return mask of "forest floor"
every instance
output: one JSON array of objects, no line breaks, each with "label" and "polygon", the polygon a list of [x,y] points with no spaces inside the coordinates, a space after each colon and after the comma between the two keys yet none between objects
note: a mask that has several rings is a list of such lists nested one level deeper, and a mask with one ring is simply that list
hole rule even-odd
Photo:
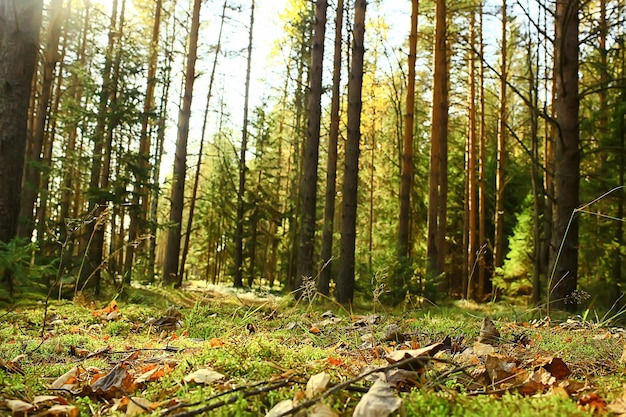
[{"label": "forest floor", "polygon": [[267,293],[244,293],[225,288],[197,285],[178,291],[155,288],[132,288],[123,301],[92,302],[78,296],[74,301],[51,301],[44,321],[44,302],[27,302],[0,311],[0,415],[31,416],[235,416],[335,416],[340,415],[369,416],[403,415],[410,416],[570,415],[626,415],[626,352],[626,331],[607,320],[575,317],[556,319],[539,318],[538,313],[495,304],[481,306],[461,302],[443,307],[406,308],[388,312],[365,307],[351,312],[317,296],[312,302],[294,303],[290,297],[281,298]]}]

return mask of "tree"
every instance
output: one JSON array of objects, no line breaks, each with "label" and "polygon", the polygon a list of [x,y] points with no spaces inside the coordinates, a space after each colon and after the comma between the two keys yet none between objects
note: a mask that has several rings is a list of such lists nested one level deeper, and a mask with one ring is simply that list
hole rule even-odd
[{"label": "tree", "polygon": [[[410,28],[406,106],[401,165],[401,182],[399,198],[400,202],[398,234],[398,258],[401,276],[404,276],[410,263],[411,257],[411,245],[410,216],[411,208],[410,199],[413,182],[413,138],[415,103],[415,70],[417,50],[417,33],[419,4],[417,0],[412,0],[411,24]],[[396,283],[397,287],[402,281]],[[402,288],[394,288],[399,291]]]},{"label": "tree", "polygon": [[444,272],[443,263],[445,256],[445,242],[447,186],[447,141],[448,107],[447,61],[446,40],[446,0],[436,0],[436,11],[434,53],[434,71],[431,140],[429,177],[427,246],[428,268],[429,274],[433,277],[438,276]]},{"label": "tree", "polygon": [[[506,136],[507,124],[506,120],[507,116],[506,112],[507,106],[507,0],[503,0],[502,4],[501,35],[501,47],[500,96],[499,104],[497,150],[496,192],[495,230],[494,247],[494,267],[500,267],[503,265],[505,244],[504,227],[504,215],[505,209],[504,205],[506,180],[505,178],[506,156]],[[482,296],[481,292],[479,288],[479,295]]]},{"label": "tree", "polygon": [[248,146],[248,122],[250,81],[253,41],[255,0],[252,0],[251,6],[247,56],[247,62],[244,99],[242,134],[239,163],[239,180],[237,194],[237,207],[236,218],[235,241],[234,278],[234,287],[243,287],[243,263],[244,253],[243,248],[245,213],[245,201],[244,201],[246,186],[246,154]]},{"label": "tree", "polygon": [[352,59],[348,89],[348,110],[347,137],[345,153],[345,164],[343,190],[342,215],[340,250],[340,263],[341,267],[336,286],[336,299],[339,303],[348,304],[352,302],[355,284],[355,260],[356,222],[358,190],[358,175],[360,128],[361,117],[364,50],[365,16],[367,0],[355,0],[354,12]]},{"label": "tree", "polygon": [[310,75],[310,86],[308,112],[308,123],[306,140],[304,146],[303,169],[303,176],[300,187],[300,196],[301,200],[300,209],[301,216],[300,229],[300,238],[298,252],[298,262],[296,276],[296,288],[300,288],[304,279],[313,277],[314,269],[313,265],[316,218],[317,186],[321,112],[322,83],[326,13],[328,5],[327,0],[317,0],[315,9],[314,34],[312,41],[312,61]]},{"label": "tree", "polygon": [[111,111],[117,95],[117,88],[118,74],[121,56],[116,46],[121,41],[119,36],[123,28],[125,0],[122,3],[118,27],[118,1],[114,0],[111,13],[107,49],[102,75],[102,83],[98,99],[97,119],[93,134],[92,162],[90,173],[88,194],[89,198],[89,210],[90,220],[85,229],[81,238],[80,251],[86,255],[80,270],[80,275],[75,288],[81,290],[92,287],[97,294],[100,289],[101,268],[103,257],[104,229],[108,215],[107,210],[108,204],[107,197],[111,150],[111,138],[114,123]]},{"label": "tree", "polygon": [[476,268],[478,241],[478,232],[477,223],[478,219],[477,164],[477,127],[476,94],[476,58],[475,54],[476,36],[476,12],[473,10],[470,18],[469,59],[468,120],[467,159],[467,196],[466,200],[467,220],[467,279],[464,280],[463,295],[469,299],[474,297],[473,279]]},{"label": "tree", "polygon": [[182,286],[182,276],[178,276],[184,197],[184,189],[186,173],[187,145],[191,112],[191,106],[193,95],[193,87],[195,79],[195,68],[200,21],[201,0],[194,0],[185,74],[185,83],[183,100],[179,110],[177,137],[173,171],[173,180],[171,192],[170,228],[168,228],[166,254],[164,266],[164,285]]},{"label": "tree", "polygon": [[221,52],[221,43],[226,13],[227,1],[225,0],[223,4],[217,43],[215,47],[215,53],[210,78],[203,118],[202,130],[200,138],[200,144],[193,183],[191,198],[182,254],[181,257],[179,276],[184,276],[186,260],[189,250],[191,236],[199,184],[202,165],[203,153],[204,146],[207,128],[207,121],[209,113],[212,94],[215,77],[219,55]]},{"label": "tree", "polygon": [[[39,45],[39,33],[41,24],[43,4],[42,0],[8,0],[0,3],[0,242],[7,243],[16,237],[20,207],[21,182],[23,173],[25,150],[27,139],[27,128],[28,112],[31,94],[31,83],[35,69],[36,58]],[[0,279],[11,288],[12,277],[8,273]]]},{"label": "tree", "polygon": [[341,72],[342,34],[344,5],[343,0],[338,0],[335,21],[335,32],[333,66],[333,74],[329,132],[328,143],[325,198],[323,231],[321,249],[321,259],[324,264],[318,278],[317,289],[320,293],[328,295],[330,285],[332,249],[333,241],[337,168],[337,152],[339,133],[340,92]]},{"label": "tree", "polygon": [[58,55],[59,41],[63,19],[63,0],[53,0],[50,5],[51,14],[50,23],[43,60],[42,83],[40,93],[37,99],[36,117],[32,137],[28,142],[27,149],[27,162],[25,166],[20,209],[20,223],[18,227],[18,233],[20,237],[31,238],[34,226],[34,209],[39,191],[40,182],[42,171],[51,167],[42,165],[44,145],[47,124],[50,113],[50,103]]},{"label": "tree", "polygon": [[[148,212],[148,196],[147,185],[150,179],[150,162],[151,136],[148,130],[152,115],[155,111],[154,104],[154,97],[157,80],[156,76],[157,72],[158,46],[161,22],[162,8],[162,0],[157,0],[154,7],[154,17],[151,40],[149,50],[147,81],[143,110],[141,118],[141,128],[139,140],[138,170],[136,176],[136,190],[133,194],[128,238],[129,242],[134,242],[145,227],[146,216]],[[125,274],[125,281],[128,285],[131,280],[131,271],[135,256],[135,244],[130,244],[127,249],[124,268]]]},{"label": "tree", "polygon": [[579,204],[580,154],[579,143],[579,109],[578,76],[579,58],[578,27],[579,21],[578,14],[580,6],[578,0],[560,0],[556,2],[554,56],[554,76],[556,95],[554,104],[556,121],[553,167],[554,171],[554,189],[553,222],[550,261],[550,307],[571,310],[575,310],[574,292],[577,288],[578,274],[578,221],[575,211]]}]

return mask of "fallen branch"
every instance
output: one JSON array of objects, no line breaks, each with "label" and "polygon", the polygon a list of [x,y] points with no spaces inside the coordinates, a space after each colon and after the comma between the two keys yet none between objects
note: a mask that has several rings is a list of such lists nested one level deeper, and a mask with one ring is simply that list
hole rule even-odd
[{"label": "fallen branch", "polygon": [[[200,408],[171,415],[170,417],[190,417],[205,413],[212,410],[216,409],[225,405],[233,404],[241,398],[245,398],[257,395],[277,389],[288,385],[293,382],[293,377],[287,377],[265,386],[250,391],[246,391],[239,395],[233,395],[226,399]],[[169,415],[174,409],[164,410],[163,416]],[[219,394],[213,399],[226,394]],[[247,386],[243,388],[250,388]],[[178,405],[176,408],[180,408]],[[235,390],[228,392],[230,393]]]}]

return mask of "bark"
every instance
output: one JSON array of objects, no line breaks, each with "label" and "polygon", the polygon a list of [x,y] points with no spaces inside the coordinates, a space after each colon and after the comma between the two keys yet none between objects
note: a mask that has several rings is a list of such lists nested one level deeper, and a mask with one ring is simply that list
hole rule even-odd
[{"label": "bark", "polygon": [[[478,243],[480,247],[478,255],[478,280],[485,282],[485,289],[488,284],[486,263],[484,258],[485,252],[483,248],[486,243],[486,198],[487,194],[486,179],[486,168],[487,164],[486,147],[485,90],[485,75],[484,73],[485,67],[481,59],[480,61],[479,76],[479,95],[480,117],[479,149],[478,178],[479,183],[478,186]],[[483,9],[481,4],[479,15],[479,43],[480,57],[484,56],[483,17]]]},{"label": "bark", "polygon": [[361,112],[362,106],[362,99],[361,95],[363,79],[364,43],[366,0],[355,0],[353,35],[352,59],[348,89],[348,109],[347,138],[345,152],[345,164],[343,190],[342,215],[340,250],[340,261],[341,267],[336,286],[336,300],[342,304],[350,304],[353,299],[355,283],[355,257],[356,221],[358,194],[358,172]]},{"label": "bark", "polygon": [[237,196],[236,226],[235,235],[234,283],[234,287],[243,287],[243,240],[245,216],[245,205],[246,169],[246,157],[248,138],[248,123],[249,101],[250,77],[251,69],[253,37],[255,0],[252,0],[251,6],[249,34],[247,54],[247,64],[245,86],[244,107],[243,116],[242,137],[239,162],[239,180]]},{"label": "bark", "polygon": [[447,175],[446,169],[447,147],[447,122],[448,116],[447,87],[446,16],[446,0],[437,0],[436,5],[435,41],[434,50],[434,75],[432,121],[429,180],[428,217],[427,248],[428,272],[431,277],[436,277],[444,272],[442,261],[445,257],[445,205],[441,206],[446,200],[447,185],[446,181]]},{"label": "bark", "polygon": [[[41,0],[0,3],[0,242],[7,243],[16,237],[19,217],[21,185],[24,166],[25,149],[28,135],[28,115],[32,91],[31,86],[35,70],[43,6]],[[0,279],[7,287],[11,295],[13,291],[13,278],[8,268]]]},{"label": "bark", "polygon": [[49,109],[52,95],[52,90],[57,62],[59,58],[59,42],[63,18],[63,0],[53,0],[49,7],[51,12],[50,23],[43,60],[42,78],[40,94],[36,101],[35,120],[33,130],[33,135],[27,146],[26,164],[24,169],[20,211],[20,222],[18,228],[18,236],[25,238],[31,238],[35,224],[35,207],[40,188],[41,172],[50,170],[50,166],[45,164],[43,157],[44,145],[46,138],[48,120],[50,113]]},{"label": "bark", "polygon": [[[59,220],[64,226],[61,227],[60,240],[65,243],[68,236],[74,230],[69,230],[68,226],[63,223],[71,217],[71,205],[73,193],[76,199],[80,193],[73,191],[79,187],[76,183],[81,181],[76,174],[77,168],[76,152],[79,120],[78,115],[73,115],[67,129],[67,143],[63,160],[63,174]],[[89,8],[85,8],[79,46],[77,53],[77,63],[81,68],[85,66],[85,52],[90,19]],[[83,87],[77,71],[72,73],[70,84],[73,88],[73,94],[72,101],[80,106],[83,100]]]},{"label": "bark", "polygon": [[310,85],[308,111],[308,123],[306,139],[304,146],[303,169],[303,176],[300,186],[300,230],[297,267],[295,280],[297,289],[301,288],[303,280],[312,278],[316,275],[314,269],[314,251],[316,220],[317,187],[321,113],[322,82],[326,15],[328,4],[327,0],[317,0],[315,4],[314,33],[312,40],[312,59],[310,75]]},{"label": "bark", "polygon": [[100,100],[98,104],[98,118],[93,135],[93,156],[89,184],[89,215],[93,217],[86,227],[81,240],[81,248],[80,252],[86,254],[81,266],[79,279],[74,290],[94,289],[96,295],[100,290],[101,269],[103,264],[104,236],[104,229],[107,225],[109,214],[107,210],[108,202],[102,193],[108,191],[109,172],[111,161],[111,149],[113,130],[117,123],[112,110],[117,99],[117,81],[121,56],[120,51],[116,46],[121,42],[120,35],[123,31],[125,0],[122,0],[118,27],[117,17],[118,1],[113,1],[109,31],[109,39],[102,77],[102,88],[100,92]]},{"label": "bark", "polygon": [[149,204],[148,185],[150,181],[150,166],[151,136],[148,130],[150,123],[154,118],[155,109],[154,100],[155,89],[157,81],[156,75],[158,54],[158,45],[160,33],[162,6],[162,0],[156,0],[154,12],[154,18],[149,52],[146,93],[144,101],[143,112],[141,116],[141,127],[139,143],[138,167],[135,186],[136,190],[133,194],[130,214],[129,235],[128,239],[130,243],[127,248],[124,267],[124,279],[126,284],[130,284],[133,264],[136,252],[134,243],[141,234],[145,232],[146,224],[146,217],[149,210]]},{"label": "bark", "polygon": [[578,0],[558,0],[556,6],[554,55],[555,59],[554,76],[556,90],[555,113],[557,126],[555,138],[554,159],[554,193],[550,288],[550,307],[559,309],[576,310],[575,290],[577,289],[578,273],[578,219],[574,212],[579,204],[580,155],[579,140],[578,49],[578,20],[579,4]]},{"label": "bark", "polygon": [[204,145],[211,99],[217,66],[218,58],[221,51],[221,43],[227,3],[226,0],[223,4],[220,26],[210,78],[203,118],[202,130],[200,140],[200,145],[197,159],[189,210],[184,241],[183,249],[181,257],[179,276],[184,276],[186,259],[189,251],[190,238],[192,231],[194,216],[196,202],[200,178],[202,164]]},{"label": "bark", "polygon": [[[506,173],[506,144],[507,90],[507,0],[502,0],[501,41],[501,64],[500,81],[499,118],[497,144],[496,195],[495,229],[494,248],[494,267],[500,267],[503,265],[505,244],[504,239],[504,219],[505,205],[504,205],[506,181],[505,177]],[[479,297],[483,295],[479,289]]]},{"label": "bark", "polygon": [[200,8],[202,4],[202,0],[194,0],[191,21],[191,28],[189,32],[189,44],[187,54],[187,62],[185,66],[185,86],[183,99],[178,116],[178,127],[176,139],[176,152],[174,156],[174,165],[171,198],[170,224],[174,225],[167,230],[167,246],[165,252],[165,262],[163,266],[163,281],[165,285],[181,286],[184,278],[178,274],[178,267],[180,259],[180,244],[183,216],[183,209],[185,198],[185,177],[187,169],[187,141],[189,137],[189,120],[191,116],[191,103],[193,96],[193,87],[196,77],[195,73],[198,48],[198,34],[200,27]]},{"label": "bark", "polygon": [[201,0],[194,0],[185,73],[185,79],[184,94],[178,117],[178,123],[176,147],[173,170],[173,180],[171,194],[171,207],[169,221],[172,226],[168,229],[166,253],[163,272],[165,285],[181,286],[183,277],[178,274],[181,240],[182,220],[184,201],[184,192],[186,173],[187,147],[193,90],[195,79],[195,69],[200,21]]},{"label": "bark", "polygon": [[402,146],[401,173],[401,179],[399,199],[400,203],[398,233],[398,261],[400,269],[397,286],[403,284],[411,262],[411,249],[412,245],[410,225],[411,213],[411,192],[413,184],[413,139],[415,104],[415,88],[417,44],[417,37],[419,5],[418,0],[411,0],[412,7],[409,40],[408,68],[406,106]]},{"label": "bark", "polygon": [[[27,140],[27,129],[29,105],[31,96],[31,89],[38,47],[43,5],[41,0],[22,0],[0,2],[0,241],[6,243],[16,237],[20,205],[21,185],[24,166],[25,149]],[[4,276],[4,280],[8,283],[10,277]]]},{"label": "bark", "polygon": [[[467,185],[467,262],[466,273],[467,278],[464,282],[462,290],[463,296],[467,296],[468,299],[473,298],[474,294],[473,287],[476,269],[478,242],[478,230],[477,226],[478,216],[478,202],[477,153],[476,84],[476,57],[474,52],[474,48],[476,41],[475,12],[472,12],[470,23],[469,78],[468,103],[468,122]],[[484,281],[477,279],[479,286],[484,292]]]},{"label": "bark", "polygon": [[321,259],[323,264],[317,283],[317,290],[324,295],[329,295],[330,289],[331,265],[333,239],[336,193],[337,161],[337,153],[339,133],[340,111],[340,97],[342,40],[343,18],[344,4],[343,0],[338,0],[335,21],[335,32],[333,66],[333,77],[328,148],[326,176],[326,184],[323,231],[321,249]]}]

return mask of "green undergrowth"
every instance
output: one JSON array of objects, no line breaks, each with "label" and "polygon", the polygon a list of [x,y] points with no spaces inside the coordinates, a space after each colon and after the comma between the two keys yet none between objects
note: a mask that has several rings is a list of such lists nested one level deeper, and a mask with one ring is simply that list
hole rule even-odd
[{"label": "green undergrowth", "polygon": [[[112,411],[113,398],[50,390],[51,383],[75,366],[105,372],[122,363],[137,374],[150,363],[168,364],[163,375],[139,386],[132,394],[151,403],[159,416],[174,403],[186,403],[176,412],[189,412],[223,401],[229,402],[201,415],[224,416],[263,416],[281,400],[297,398],[302,402],[307,380],[316,373],[325,372],[330,376],[330,386],[355,378],[364,366],[386,366],[385,354],[401,347],[418,348],[452,338],[462,351],[472,346],[479,334],[482,317],[488,316],[493,319],[501,334],[500,351],[519,359],[520,365],[537,357],[559,357],[572,370],[569,379],[585,384],[586,388],[568,396],[542,392],[524,397],[514,391],[485,394],[486,386],[478,390],[471,384],[471,370],[448,373],[459,353],[449,352],[443,357],[450,361],[427,370],[414,385],[393,393],[403,400],[402,408],[393,415],[422,416],[473,416],[514,415],[518,416],[591,415],[601,402],[607,403],[621,396],[626,380],[621,362],[623,338],[596,324],[574,320],[569,328],[557,322],[533,321],[532,315],[505,305],[476,306],[461,303],[393,311],[373,315],[371,310],[349,311],[323,299],[295,305],[290,299],[272,296],[254,297],[244,293],[194,290],[182,291],[143,288],[128,290],[123,297],[114,297],[119,314],[110,319],[103,316],[103,309],[112,304],[78,297],[75,302],[51,301],[43,331],[44,303],[24,304],[0,311],[0,416],[9,413],[4,401],[18,399],[29,402],[39,395],[60,395],[79,408],[81,415],[125,415],[124,411]],[[361,380],[320,400],[340,415],[350,415],[371,383]],[[206,385],[183,381],[188,374],[203,368],[209,368],[224,375],[222,379]],[[165,316],[178,311],[180,322],[177,327],[158,327],[154,320]],[[386,327],[398,325],[405,339],[404,343],[385,340]],[[283,386],[252,396],[253,390],[283,380],[288,381]],[[601,399],[600,403],[583,401],[585,395]]]}]

